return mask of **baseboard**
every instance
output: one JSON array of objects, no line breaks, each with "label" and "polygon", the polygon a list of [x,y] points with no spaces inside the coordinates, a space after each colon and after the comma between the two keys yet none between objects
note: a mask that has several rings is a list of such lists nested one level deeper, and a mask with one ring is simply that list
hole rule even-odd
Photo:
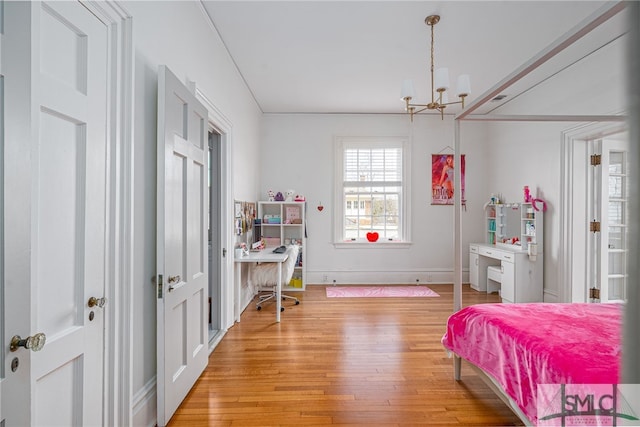
[{"label": "baseboard", "polygon": [[560,302],[559,299],[558,294],[555,292],[544,290],[543,293],[543,301],[546,302],[552,303],[556,303]]},{"label": "baseboard", "polygon": [[134,394],[132,401],[132,426],[140,426],[155,427],[157,420],[157,383],[155,375],[151,380],[146,383],[143,387]]},{"label": "baseboard", "polygon": [[[399,271],[357,271],[353,270],[347,271],[307,271],[307,284],[385,284],[442,284],[453,283],[454,270],[434,269],[429,270]],[[463,269],[462,283],[469,283],[469,274],[468,269]]]}]

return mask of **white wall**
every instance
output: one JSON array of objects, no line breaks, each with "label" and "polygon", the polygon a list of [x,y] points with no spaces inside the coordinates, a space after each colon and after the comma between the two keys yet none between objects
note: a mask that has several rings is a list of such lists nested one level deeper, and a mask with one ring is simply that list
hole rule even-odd
[{"label": "white wall", "polygon": [[[453,147],[453,119],[449,116],[442,120],[436,115],[415,117],[413,124],[406,115],[264,115],[262,139],[260,198],[265,199],[267,190],[282,191],[292,189],[306,197],[308,208],[308,232],[306,259],[309,283],[321,283],[325,274],[330,284],[334,279],[339,283],[391,283],[440,282],[451,283],[453,267],[453,208],[449,206],[430,206],[431,155],[442,151],[453,152],[446,147]],[[409,136],[411,140],[411,247],[403,249],[346,249],[333,247],[334,136]],[[469,125],[470,135],[463,148],[466,159],[468,209],[463,217],[477,217],[477,225],[470,226],[465,235],[465,244],[483,238],[482,203],[487,199],[484,166],[487,162],[487,151],[481,143],[485,140],[481,125]],[[325,209],[320,212],[316,208],[321,201]]]},{"label": "white wall", "polygon": [[134,208],[133,291],[133,344],[132,382],[134,425],[153,425],[155,421],[156,327],[156,295],[152,279],[156,271],[155,239],[156,215],[156,132],[157,66],[165,63],[185,84],[191,80],[232,124],[232,152],[233,198],[255,200],[257,195],[259,135],[261,114],[214,30],[197,2],[163,2],[126,2],[121,4],[133,17],[135,78],[134,83]]},{"label": "white wall", "polygon": [[[306,258],[309,283],[321,283],[323,275],[339,283],[414,283],[417,277],[421,283],[436,282],[452,283],[453,266],[453,211],[451,207],[430,205],[430,156],[453,144],[453,120],[447,116],[443,122],[438,116],[419,116],[412,125],[405,115],[266,115],[263,120],[260,197],[265,199],[267,190],[283,191],[290,188],[306,196],[308,207],[308,234]],[[523,201],[523,186],[528,185],[533,195],[546,201],[544,240],[545,298],[553,302],[558,297],[559,219],[561,132],[576,125],[571,123],[487,122],[463,122],[461,126],[461,152],[466,155],[466,187],[467,207],[462,216],[464,252],[470,243],[484,240],[484,204],[492,193],[501,193],[509,203]],[[333,201],[334,157],[333,137],[338,136],[381,136],[385,135],[410,135],[412,143],[411,178],[412,211],[412,246],[407,249],[341,249],[333,247]],[[463,258],[464,278],[467,282],[468,257]],[[321,213],[316,208],[320,202],[326,207]]]},{"label": "white wall", "polygon": [[532,196],[546,201],[547,210],[544,214],[544,283],[545,301],[556,301],[559,293],[558,264],[560,245],[560,219],[559,215],[561,179],[561,131],[571,128],[576,124],[564,123],[493,122],[486,123],[487,133],[486,147],[491,153],[488,163],[487,185],[490,193],[501,193],[506,202],[523,202],[523,186],[528,185]]}]

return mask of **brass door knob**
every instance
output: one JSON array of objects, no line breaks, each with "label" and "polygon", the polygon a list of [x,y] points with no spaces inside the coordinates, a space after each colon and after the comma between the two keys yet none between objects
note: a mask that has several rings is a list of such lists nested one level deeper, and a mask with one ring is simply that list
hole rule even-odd
[{"label": "brass door knob", "polygon": [[101,308],[105,305],[107,301],[106,298],[102,297],[103,298],[90,297],[88,301],[88,307],[93,308],[91,307],[96,307]]},{"label": "brass door knob", "polygon": [[181,278],[180,274],[175,276],[169,276],[168,279],[169,288],[168,286],[168,292],[172,292],[172,291],[181,287],[186,283],[182,282],[181,283]]},{"label": "brass door knob", "polygon": [[10,343],[10,351],[15,352],[20,346],[33,351],[40,351],[44,347],[46,340],[46,335],[43,333],[38,333],[34,335],[23,339],[18,335],[13,336]]}]

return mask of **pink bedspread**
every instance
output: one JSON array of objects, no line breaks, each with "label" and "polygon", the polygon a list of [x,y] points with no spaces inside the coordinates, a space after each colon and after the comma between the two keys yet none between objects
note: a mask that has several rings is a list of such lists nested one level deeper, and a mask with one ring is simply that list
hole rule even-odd
[{"label": "pink bedspread", "polygon": [[464,308],[450,316],[442,343],[449,350],[477,366],[493,377],[532,422],[537,423],[536,384],[611,384],[619,382],[623,306],[619,304],[579,304],[529,303],[525,304],[480,304]]}]

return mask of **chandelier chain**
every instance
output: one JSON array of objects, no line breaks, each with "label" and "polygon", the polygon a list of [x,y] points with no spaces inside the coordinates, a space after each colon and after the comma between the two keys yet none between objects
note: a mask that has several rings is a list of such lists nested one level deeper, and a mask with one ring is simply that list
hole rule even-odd
[{"label": "chandelier chain", "polygon": [[433,89],[434,85],[434,28],[435,24],[431,25],[430,24],[431,36],[430,60],[431,82],[431,102],[433,103],[435,102]]}]

